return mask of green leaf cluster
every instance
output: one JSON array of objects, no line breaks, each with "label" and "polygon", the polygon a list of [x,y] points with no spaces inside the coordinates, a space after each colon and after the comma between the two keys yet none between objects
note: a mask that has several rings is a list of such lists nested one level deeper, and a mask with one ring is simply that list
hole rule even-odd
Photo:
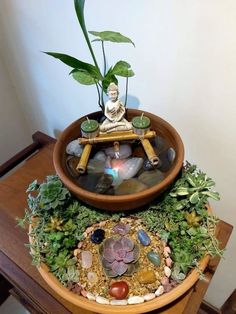
[{"label": "green leaf cluster", "polygon": [[[149,230],[158,233],[166,241],[171,248],[171,256],[174,262],[172,278],[178,281],[183,280],[191,268],[196,266],[196,262],[207,253],[212,256],[223,254],[219,249],[219,244],[215,236],[215,230],[218,220],[215,216],[208,214],[206,207],[209,198],[213,195],[214,199],[217,192],[210,192],[214,182],[194,166],[187,164],[179,177],[175,182],[170,190],[163,195],[161,199],[155,201],[147,208],[132,214],[140,218]],[[34,241],[29,245],[34,264],[38,265],[42,262],[46,263],[58,279],[64,284],[71,282],[77,282],[79,275],[73,253],[79,241],[83,240],[86,228],[95,223],[109,219],[117,221],[123,216],[131,214],[126,212],[114,214],[103,212],[81,203],[73,197],[63,185],[57,176],[48,176],[45,182],[41,183],[36,180],[29,185],[28,192],[28,198],[29,210],[26,210],[24,218],[17,223],[22,226],[26,222],[35,224],[30,235]],[[192,195],[198,191],[199,195],[197,202],[192,200]]]},{"label": "green leaf cluster", "polygon": [[180,178],[175,182],[170,191],[167,192],[159,203],[151,204],[148,209],[137,214],[142,220],[149,230],[154,231],[159,233],[162,239],[166,241],[171,248],[172,252],[172,258],[174,262],[174,267],[172,275],[173,279],[180,281],[184,279],[189,269],[196,265],[195,261],[200,259],[207,253],[212,256],[223,254],[219,249],[219,245],[215,235],[215,230],[218,219],[207,212],[208,198],[219,199],[219,194],[210,190],[214,185],[213,180],[207,177],[207,175],[198,170],[195,166],[187,163],[183,170]]},{"label": "green leaf cluster", "polygon": [[[104,102],[103,97],[104,93],[106,93],[108,85],[112,82],[118,84],[117,76],[125,77],[127,78],[134,76],[134,73],[130,65],[126,62],[121,60],[116,63],[114,67],[111,67],[107,72],[106,67],[106,63],[107,63],[104,44],[105,42],[122,43],[129,43],[135,46],[132,40],[118,32],[110,31],[104,31],[100,32],[96,31],[87,31],[84,15],[84,8],[85,0],[74,0],[75,9],[80,26],[82,31],[89,50],[94,63],[92,64],[79,60],[76,58],[66,54],[53,52],[44,52],[47,54],[61,61],[67,65],[72,68],[70,74],[72,74],[73,78],[81,84],[86,85],[96,85],[97,90],[98,94],[98,99],[99,105],[103,111],[104,109]],[[103,75],[99,66],[90,41],[88,34],[89,33],[97,38],[91,41],[94,42],[101,42],[102,48],[104,66]],[[127,89],[126,92],[127,95]]]},{"label": "green leaf cluster", "polygon": [[29,185],[27,192],[32,192],[36,195],[28,195],[29,210],[26,210],[25,217],[18,221],[18,225],[23,226],[26,222],[33,223],[34,226],[30,234],[33,240],[30,245],[33,264],[38,265],[42,262],[46,263],[50,269],[61,282],[65,284],[69,282],[77,282],[79,277],[78,270],[76,266],[76,260],[73,254],[74,249],[76,249],[78,242],[82,240],[87,227],[95,223],[108,219],[118,220],[122,214],[109,214],[101,212],[78,202],[63,185],[58,176],[48,176],[45,182],[39,184],[36,180]]}]

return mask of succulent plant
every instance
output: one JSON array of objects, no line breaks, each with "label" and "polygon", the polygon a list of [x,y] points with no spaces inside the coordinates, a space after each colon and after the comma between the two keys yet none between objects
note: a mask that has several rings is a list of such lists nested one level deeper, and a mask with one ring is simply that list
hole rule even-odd
[{"label": "succulent plant", "polygon": [[106,239],[100,247],[99,250],[101,261],[105,274],[109,277],[115,277],[120,276],[124,274],[128,276],[133,274],[136,270],[138,266],[139,252],[139,247],[134,241],[129,238],[125,237],[120,237],[118,238],[112,237],[107,239]]},{"label": "succulent plant", "polygon": [[40,185],[39,190],[38,198],[39,198],[40,207],[46,209],[44,210],[48,210],[52,208],[54,209],[58,206],[63,205],[66,199],[70,194],[68,190],[67,189],[63,187],[62,183],[59,179],[58,177],[50,176],[52,177],[47,177],[47,182]]},{"label": "succulent plant", "polygon": [[130,225],[122,223],[120,223],[116,224],[113,228],[113,231],[118,234],[123,236],[129,233],[131,227],[130,226]]}]

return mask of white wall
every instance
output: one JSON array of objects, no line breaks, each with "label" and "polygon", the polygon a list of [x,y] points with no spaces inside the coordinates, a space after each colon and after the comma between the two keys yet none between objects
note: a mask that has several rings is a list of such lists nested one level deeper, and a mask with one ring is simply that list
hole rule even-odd
[{"label": "white wall", "polygon": [[[236,116],[235,102],[236,96],[236,0],[180,0],[150,1],[138,0],[121,1],[109,0],[98,1],[86,0],[86,19],[89,30],[116,30],[132,38],[136,44],[136,49],[129,45],[110,44],[107,50],[110,65],[120,58],[130,62],[136,74],[130,81],[129,93],[134,99],[130,105],[144,110],[151,111],[167,120],[179,131],[185,144],[186,152],[186,159],[197,164],[202,170],[207,172],[217,183],[216,187],[222,197],[221,201],[213,206],[217,215],[232,224],[236,225],[235,199],[236,173],[235,166],[236,148],[235,144],[236,132],[235,120]],[[19,98],[28,121],[31,133],[37,129],[53,135],[79,117],[98,108],[95,88],[80,86],[68,76],[69,68],[39,51],[53,51],[67,53],[88,62],[92,62],[74,14],[73,1],[42,0],[38,1],[10,0],[1,0],[0,9],[6,42],[4,59],[7,64]],[[219,308],[235,287],[236,273],[233,269],[236,261],[235,240],[233,234],[228,249],[207,294],[207,301]],[[101,49],[95,49],[100,54]]]},{"label": "white wall", "polygon": [[0,165],[6,161],[13,156],[19,151],[32,142],[28,128],[22,112],[20,108],[18,99],[17,99],[14,87],[11,82],[8,71],[4,63],[4,56],[2,53],[3,39],[0,27]]}]

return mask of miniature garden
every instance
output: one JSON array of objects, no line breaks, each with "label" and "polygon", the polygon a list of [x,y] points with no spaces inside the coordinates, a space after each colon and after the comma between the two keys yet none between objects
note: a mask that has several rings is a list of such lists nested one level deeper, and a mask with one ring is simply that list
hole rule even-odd
[{"label": "miniature garden", "polygon": [[207,254],[213,256],[221,254],[215,234],[215,230],[218,219],[210,213],[207,206],[208,198],[219,199],[219,194],[211,190],[215,183],[194,166],[187,163],[183,169],[181,174],[169,190],[159,199],[137,211],[113,213],[102,211],[81,203],[71,195],[57,176],[48,176],[45,182],[39,184],[36,179],[28,188],[28,207],[24,219],[19,221],[20,226],[27,222],[31,225],[30,237],[31,241],[29,245],[34,264],[38,266],[42,263],[46,264],[59,281],[74,293],[103,304],[117,305],[136,304],[148,301],[170,291],[185,279],[192,268],[198,268],[198,262]]},{"label": "miniature garden", "polygon": [[[40,267],[43,263],[63,286],[75,294],[104,305],[130,305],[144,303],[168,293],[184,281],[195,267],[199,272],[199,276],[203,275],[199,263],[205,255],[213,256],[222,254],[215,235],[218,219],[212,214],[208,202],[209,197],[217,201],[220,195],[212,190],[215,182],[189,162],[182,166],[184,151],[182,142],[176,131],[165,121],[151,114],[137,110],[133,110],[137,115],[128,120],[126,109],[128,94],[128,79],[135,74],[127,62],[120,60],[113,66],[108,67],[105,51],[105,42],[134,44],[132,40],[118,32],[106,31],[101,32],[93,31],[87,32],[84,16],[84,0],[74,0],[75,11],[92,59],[93,65],[62,53],[47,52],[47,54],[60,60],[71,68],[71,76],[82,85],[95,85],[98,95],[98,103],[101,109],[98,119],[84,117],[65,130],[54,148],[54,165],[58,175],[47,176],[44,182],[33,181],[28,188],[28,208],[23,219],[19,219],[19,225],[24,226],[27,222],[30,226],[30,252],[34,265]],[[90,41],[88,33],[96,38],[92,42],[101,44],[103,56],[103,72],[99,66]],[[118,76],[126,79],[125,100],[123,104],[119,97]],[[95,202],[97,194],[100,202]],[[105,203],[110,200],[109,206]],[[77,186],[80,191],[76,193]]]}]

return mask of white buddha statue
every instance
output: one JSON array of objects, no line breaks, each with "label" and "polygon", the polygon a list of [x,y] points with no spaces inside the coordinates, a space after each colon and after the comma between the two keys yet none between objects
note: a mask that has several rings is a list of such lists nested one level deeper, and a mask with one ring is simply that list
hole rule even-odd
[{"label": "white buddha statue", "polygon": [[100,131],[105,133],[109,133],[115,131],[127,131],[132,129],[132,124],[129,122],[124,118],[125,112],[125,108],[122,102],[118,99],[119,93],[118,86],[114,83],[110,83],[107,90],[109,99],[105,105],[105,109],[104,114],[106,118],[100,127]]}]

